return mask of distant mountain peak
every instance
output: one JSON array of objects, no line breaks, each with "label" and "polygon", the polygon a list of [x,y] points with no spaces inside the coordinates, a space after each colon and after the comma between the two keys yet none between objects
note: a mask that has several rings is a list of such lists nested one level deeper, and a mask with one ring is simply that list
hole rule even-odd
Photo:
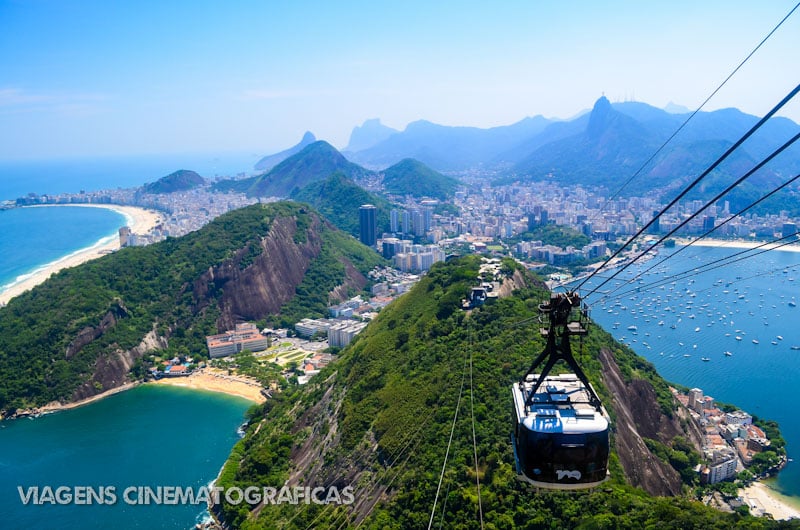
[{"label": "distant mountain peak", "polygon": [[303,136],[300,142],[292,147],[281,152],[266,156],[261,159],[255,164],[254,169],[262,171],[268,171],[284,160],[297,153],[307,146],[317,141],[315,135],[309,131],[306,131]]},{"label": "distant mountain peak", "polygon": [[346,151],[353,152],[361,151],[369,148],[387,139],[398,131],[382,124],[379,118],[367,119],[361,126],[355,127],[352,132],[350,138]]},{"label": "distant mountain peak", "polygon": [[616,112],[612,107],[611,103],[605,96],[601,96],[595,103],[591,113],[589,123],[587,127],[587,134],[591,137],[599,136],[608,126],[611,118]]},{"label": "distant mountain peak", "polygon": [[671,114],[684,114],[692,112],[690,109],[684,106],[673,103],[675,102],[670,101],[664,108],[663,110]]}]

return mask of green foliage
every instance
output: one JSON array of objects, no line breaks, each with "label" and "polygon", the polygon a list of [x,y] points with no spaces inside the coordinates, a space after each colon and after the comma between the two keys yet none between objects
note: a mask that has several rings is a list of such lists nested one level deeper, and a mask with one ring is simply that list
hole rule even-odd
[{"label": "green foliage", "polygon": [[377,209],[377,220],[378,233],[389,231],[389,213],[392,207],[388,201],[361,188],[339,171],[324,180],[312,182],[293,192],[291,198],[296,201],[305,202],[311,205],[325,217],[341,230],[358,237],[360,232],[359,223],[359,207],[364,204],[374,204]]},{"label": "green foliage", "polygon": [[409,195],[420,198],[428,197],[443,200],[453,196],[459,184],[456,179],[444,175],[432,169],[421,162],[413,159],[407,158],[384,170],[383,184],[388,193],[405,196]]},{"label": "green foliage", "polygon": [[[515,295],[466,313],[453,302],[466,294],[478,272],[479,258],[469,255],[438,264],[408,293],[389,305],[330,366],[293,396],[282,395],[260,419],[258,433],[251,427],[242,443],[245,451],[233,455],[225,467],[225,484],[282,485],[292,464],[305,458],[300,449],[305,440],[322,445],[324,433],[337,433],[322,455],[324,476],[300,478],[300,484],[314,486],[322,484],[353,485],[357,502],[381,499],[362,521],[349,507],[306,505],[265,509],[245,517],[235,506],[224,506],[225,520],[243,528],[309,528],[352,527],[401,529],[427,527],[453,423],[455,428],[434,521],[437,527],[479,528],[475,477],[479,477],[485,528],[775,528],[774,521],[722,513],[685,498],[655,498],[625,484],[617,455],[610,456],[611,481],[591,491],[563,492],[538,491],[515,478],[510,440],[510,389],[544,346],[536,325],[517,325],[537,315],[537,305],[548,294],[536,288],[522,289]],[[575,345],[576,355],[613,417],[613,402],[600,378],[599,348],[611,348],[629,378],[643,378],[665,388],[650,364],[638,359],[629,349],[616,346],[608,334],[595,328],[581,345]],[[697,457],[686,440],[676,439],[669,446],[654,443],[653,448],[680,469],[689,469]],[[292,459],[280,460],[275,444],[292,436]],[[472,446],[473,410],[476,447]]]},{"label": "green foliage", "polygon": [[[35,288],[15,298],[0,311],[0,411],[45,404],[54,400],[69,400],[76,388],[91,377],[98,357],[137,346],[154,327],[160,335],[169,337],[169,352],[189,352],[198,357],[206,353],[205,336],[219,332],[216,325],[224,283],[196,281],[213,268],[227,262],[235,268],[245,268],[260,255],[260,243],[277,217],[294,218],[303,240],[312,214],[300,205],[292,203],[272,203],[267,205],[253,205],[221,216],[200,230],[179,238],[144,247],[127,248],[76,267],[63,270]],[[307,310],[321,312],[331,290],[344,281],[345,262],[364,273],[382,260],[379,256],[344,234],[330,230],[320,223],[323,242],[321,263],[311,262],[309,268],[310,277],[299,286],[297,295],[285,308],[294,319]],[[92,339],[75,344],[81,332]]]},{"label": "green foliage", "polygon": [[205,183],[205,179],[194,171],[181,169],[166,176],[153,183],[146,184],[143,188],[144,193],[157,194],[164,194],[179,191],[186,191],[200,186]]},{"label": "green foliage", "polygon": [[564,249],[568,246],[572,246],[579,249],[590,243],[591,239],[582,233],[568,226],[550,224],[537,227],[532,231],[527,231],[513,238],[508,240],[509,245],[513,245],[521,241],[542,241],[543,244],[557,246]]},{"label": "green foliage", "polygon": [[308,145],[296,154],[291,156],[277,165],[267,173],[258,177],[247,191],[248,195],[261,197],[270,196],[287,197],[291,195],[296,188],[301,188],[313,182],[324,180],[332,174],[338,172],[342,173],[351,179],[363,178],[373,173],[369,170],[350,162],[328,143],[323,141],[318,141]]}]

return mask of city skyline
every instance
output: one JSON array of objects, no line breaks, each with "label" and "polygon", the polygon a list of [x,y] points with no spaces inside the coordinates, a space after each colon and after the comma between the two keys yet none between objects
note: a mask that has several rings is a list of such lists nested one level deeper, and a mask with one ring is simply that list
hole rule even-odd
[{"label": "city skyline", "polygon": [[[450,126],[490,127],[510,124],[529,116],[568,119],[589,108],[603,94],[612,101],[640,101],[662,108],[671,102],[694,110],[795,5],[795,1],[778,1],[763,5],[724,2],[644,4],[629,2],[546,4],[511,2],[498,7],[475,3],[429,5],[419,2],[390,6],[306,2],[277,6],[254,2],[170,4],[146,2],[132,6],[83,0],[67,3],[48,1],[33,3],[0,0],[0,159],[41,159],[71,156],[102,156],[196,152],[249,152],[260,156],[293,146],[307,129],[340,149],[346,146],[352,128],[376,117],[399,131],[420,118]],[[749,114],[762,115],[796,85],[794,52],[800,44],[800,16],[794,13],[704,109],[736,107]],[[800,123],[800,103],[791,102],[782,114]]]}]

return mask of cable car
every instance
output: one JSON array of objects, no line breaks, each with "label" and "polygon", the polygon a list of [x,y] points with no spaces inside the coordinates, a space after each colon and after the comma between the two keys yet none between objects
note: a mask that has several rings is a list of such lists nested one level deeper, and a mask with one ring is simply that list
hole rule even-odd
[{"label": "cable car", "polygon": [[[518,478],[541,488],[573,490],[595,487],[608,479],[609,437],[609,418],[596,393],[571,353],[569,336],[586,335],[586,309],[580,310],[580,297],[575,293],[553,293],[549,303],[540,304],[540,311],[548,316],[549,327],[539,329],[547,339],[545,350],[538,356],[522,379],[512,386],[514,416],[513,446]],[[566,362],[573,372],[550,376],[550,371],[559,360]],[[537,373],[539,366],[546,361],[544,368]],[[578,321],[572,318],[573,313],[578,313]]]}]

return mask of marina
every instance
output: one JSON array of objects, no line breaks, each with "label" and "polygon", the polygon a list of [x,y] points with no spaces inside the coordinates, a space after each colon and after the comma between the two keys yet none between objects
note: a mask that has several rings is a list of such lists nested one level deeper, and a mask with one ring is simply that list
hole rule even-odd
[{"label": "marina", "polygon": [[[652,261],[634,265],[619,275],[619,283],[606,285],[603,296],[587,296],[592,285],[584,286],[593,318],[616,339],[653,363],[661,375],[669,381],[689,388],[701,387],[720,402],[735,404],[761,417],[778,421],[786,439],[789,456],[793,457],[800,449],[800,425],[794,412],[800,405],[800,397],[790,390],[800,375],[800,329],[794,324],[800,316],[795,305],[789,304],[800,297],[800,284],[789,280],[800,272],[800,254],[776,251],[705,272],[685,274],[706,264],[719,262],[740,249],[692,247],[662,264],[654,266]],[[800,497],[800,468],[791,462],[780,474],[774,486],[784,494]],[[657,257],[659,261],[674,250],[668,249]],[[641,278],[635,277],[650,268]]]}]

